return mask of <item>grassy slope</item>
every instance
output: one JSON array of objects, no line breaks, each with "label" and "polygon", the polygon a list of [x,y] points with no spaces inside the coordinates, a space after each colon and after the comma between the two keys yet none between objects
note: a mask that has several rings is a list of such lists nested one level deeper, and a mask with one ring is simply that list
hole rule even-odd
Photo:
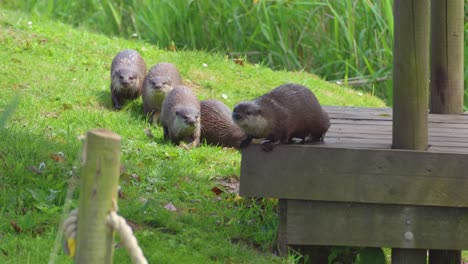
[{"label": "grassy slope", "polygon": [[[148,127],[143,117],[141,100],[133,102],[119,112],[112,111],[109,90],[109,69],[112,58],[120,49],[133,48],[141,52],[149,66],[161,61],[174,62],[179,68],[185,82],[195,89],[200,99],[213,98],[223,100],[230,108],[239,101],[255,97],[284,82],[295,82],[307,85],[316,93],[322,103],[330,105],[383,106],[381,101],[373,97],[329,84],[309,74],[273,71],[265,67],[254,65],[240,66],[220,55],[197,52],[167,52],[147,43],[110,38],[24,14],[0,10],[0,85],[1,89],[0,110],[16,95],[20,95],[20,103],[5,129],[0,131],[0,224],[0,263],[45,263],[52,249],[71,172],[79,164],[77,160],[81,145],[77,138],[91,128],[108,128],[122,135],[122,162],[125,168],[121,183],[125,198],[120,200],[120,214],[135,223],[137,237],[150,263],[207,263],[212,262],[253,263],[271,263],[284,261],[270,254],[276,231],[275,201],[266,201],[256,204],[233,199],[234,195],[225,191],[218,200],[211,189],[216,186],[222,188],[217,179],[239,175],[240,154],[235,150],[206,146],[187,151],[162,141],[162,129],[151,127],[156,139],[148,139],[143,130]],[[125,252],[118,248],[115,253],[119,263],[129,263]],[[170,212],[163,207],[171,201],[179,212]],[[15,222],[22,230],[20,234],[13,230],[11,222]],[[71,262],[60,251],[59,262]],[[59,151],[65,155],[63,160],[54,158]],[[46,165],[39,173],[37,169],[42,161]],[[129,179],[132,174],[138,175],[139,180]],[[224,93],[228,99],[221,99]]]}]

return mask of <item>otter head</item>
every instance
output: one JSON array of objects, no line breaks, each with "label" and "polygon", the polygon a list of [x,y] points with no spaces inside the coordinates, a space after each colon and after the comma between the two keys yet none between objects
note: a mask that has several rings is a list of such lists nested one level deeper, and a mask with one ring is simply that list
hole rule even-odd
[{"label": "otter head", "polygon": [[173,87],[172,84],[172,80],[168,77],[153,77],[147,79],[147,83],[146,85],[151,88],[152,91],[157,92],[163,92],[166,94],[170,91],[171,91]]},{"label": "otter head", "polygon": [[134,70],[130,68],[121,68],[114,71],[112,78],[112,82],[113,86],[117,91],[122,92],[127,92],[132,91],[138,88],[139,82],[139,78],[138,73]]},{"label": "otter head", "polygon": [[200,111],[194,108],[182,106],[183,107],[177,107],[173,110],[175,110],[175,117],[173,127],[177,132],[175,133],[181,137],[185,137],[193,133],[195,129],[200,123]]},{"label": "otter head", "polygon": [[246,134],[252,137],[257,138],[262,138],[266,137],[269,133],[269,125],[267,120],[263,114],[262,110],[260,106],[254,102],[241,102],[235,106],[232,114],[232,118],[236,124],[244,130]]}]

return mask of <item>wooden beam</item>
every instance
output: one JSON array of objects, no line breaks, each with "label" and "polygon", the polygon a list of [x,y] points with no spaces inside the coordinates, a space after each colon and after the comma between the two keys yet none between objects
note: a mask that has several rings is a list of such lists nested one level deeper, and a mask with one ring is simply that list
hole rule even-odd
[{"label": "wooden beam", "polygon": [[333,245],[367,247],[389,247],[401,249],[450,249],[468,249],[468,208],[458,208],[373,204],[294,200],[287,200],[287,221],[286,225],[287,239],[287,244],[298,245]]},{"label": "wooden beam", "polygon": [[431,0],[431,80],[430,84],[431,90],[430,112],[441,114],[463,114],[464,82],[464,0]]},{"label": "wooden beam", "polygon": [[394,0],[394,23],[393,76],[393,147],[398,148],[423,150],[427,149],[427,124],[429,77],[429,0]]},{"label": "wooden beam", "polygon": [[244,196],[269,197],[285,199],[316,200],[411,205],[415,204],[433,206],[456,207],[468,207],[468,200],[464,194],[468,188],[468,184],[466,155],[461,154],[439,153],[405,150],[353,149],[324,147],[320,145],[279,145],[271,152],[264,152],[259,145],[251,145],[242,151],[240,194]]}]

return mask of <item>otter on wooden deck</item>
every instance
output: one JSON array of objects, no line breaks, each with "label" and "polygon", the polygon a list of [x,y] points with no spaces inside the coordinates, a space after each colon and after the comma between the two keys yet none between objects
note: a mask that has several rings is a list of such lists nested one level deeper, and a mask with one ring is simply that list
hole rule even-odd
[{"label": "otter on wooden deck", "polygon": [[240,195],[250,197],[272,197],[280,199],[278,242],[281,249],[286,250],[286,245],[335,245],[435,249],[468,249],[468,200],[464,194],[468,188],[468,115],[429,115],[429,151],[401,150],[392,149],[392,109],[376,109],[345,107],[325,107],[331,118],[331,126],[324,143],[308,144],[277,145],[272,152],[264,152],[259,145],[252,145],[242,151]]}]

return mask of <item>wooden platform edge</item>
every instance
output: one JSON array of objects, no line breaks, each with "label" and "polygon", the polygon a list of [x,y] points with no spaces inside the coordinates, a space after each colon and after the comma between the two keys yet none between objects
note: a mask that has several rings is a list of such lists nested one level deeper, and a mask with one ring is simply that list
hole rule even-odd
[{"label": "wooden platform edge", "polygon": [[324,147],[317,145],[279,145],[271,152],[264,152],[259,145],[252,145],[242,151],[240,186],[240,196],[267,197],[287,199],[330,201],[410,205],[457,207],[468,207],[468,201],[464,194],[468,187],[468,168],[467,155],[450,153],[435,153],[420,151],[381,149],[355,149]]}]

